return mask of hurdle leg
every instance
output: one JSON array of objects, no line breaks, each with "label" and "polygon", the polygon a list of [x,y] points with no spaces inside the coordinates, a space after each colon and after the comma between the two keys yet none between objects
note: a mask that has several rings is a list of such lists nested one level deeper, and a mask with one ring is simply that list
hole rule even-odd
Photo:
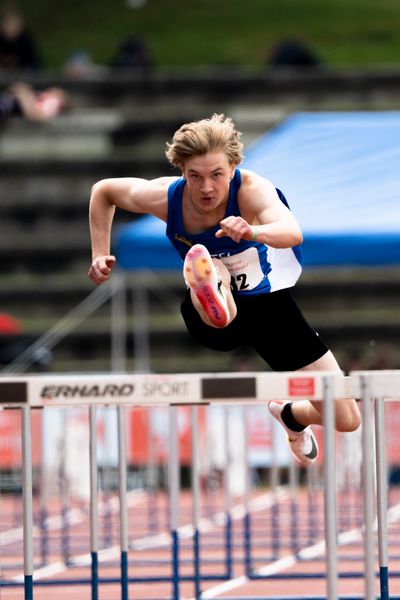
[{"label": "hurdle leg", "polygon": [[92,600],[98,600],[98,557],[99,539],[98,516],[98,482],[97,455],[96,406],[89,406],[89,444],[90,466],[90,534],[91,556],[91,596]]},{"label": "hurdle leg", "polygon": [[299,475],[297,465],[293,457],[290,462],[289,469],[290,504],[290,544],[292,553],[295,557],[298,554],[300,546],[298,536],[299,529],[298,508],[298,485]]},{"label": "hurdle leg", "polygon": [[31,427],[31,410],[28,405],[24,405],[21,409],[22,456],[23,492],[23,537],[24,559],[24,600],[33,600],[33,504],[32,481],[32,450]]},{"label": "hurdle leg", "polygon": [[126,438],[125,415],[125,407],[119,404],[118,409],[118,469],[119,491],[120,525],[121,570],[121,600],[128,600],[128,522],[127,499],[127,483],[126,460]]},{"label": "hurdle leg", "polygon": [[363,496],[364,534],[365,600],[375,600],[375,576],[374,553],[374,486],[373,475],[374,471],[373,456],[373,441],[372,418],[373,416],[371,402],[372,404],[371,384],[369,376],[361,375],[362,423],[362,456]]},{"label": "hurdle leg", "polygon": [[68,517],[69,509],[68,501],[69,497],[68,483],[66,471],[66,449],[68,414],[68,409],[64,408],[63,411],[62,436],[61,441],[61,457],[58,474],[59,480],[59,490],[61,505],[62,526],[61,547],[63,560],[65,565],[69,565],[71,556],[70,545],[70,525]]},{"label": "hurdle leg", "polygon": [[243,466],[245,474],[245,481],[243,497],[244,512],[243,527],[244,558],[245,570],[246,576],[250,578],[253,570],[252,563],[252,540],[250,508],[251,492],[252,483],[251,480],[251,470],[249,456],[249,419],[248,415],[249,407],[245,405],[242,408],[243,429],[244,441]]},{"label": "hurdle leg", "polygon": [[199,473],[199,434],[198,411],[198,407],[194,404],[191,408],[192,426],[192,478],[191,482],[193,502],[192,508],[193,522],[193,562],[195,599],[198,600],[201,596],[201,590],[200,583],[201,579],[200,566],[200,534],[199,530],[200,510],[200,496]]},{"label": "hurdle leg", "polygon": [[145,477],[147,493],[147,500],[148,516],[147,518],[149,533],[154,534],[159,531],[158,512],[157,487],[157,469],[155,451],[155,446],[153,438],[153,420],[154,410],[152,406],[147,409],[148,419],[148,424],[149,430],[147,448],[147,460],[146,464]]},{"label": "hurdle leg", "polygon": [[[41,448],[40,488],[40,511],[39,515],[40,541],[40,548],[41,566],[45,566],[48,562],[49,546],[49,534],[47,522],[48,514],[47,507],[49,475],[48,474],[48,466],[46,463],[43,449],[44,447],[44,439],[42,439]],[[45,430],[45,421],[46,409],[41,410],[41,420],[42,438],[43,438]]]},{"label": "hurdle leg", "polygon": [[271,434],[272,452],[270,468],[270,487],[273,498],[270,514],[271,526],[271,560],[278,560],[281,553],[281,538],[280,534],[281,518],[280,504],[278,498],[281,472],[277,461],[278,449],[278,428],[281,426],[273,418],[271,425]]},{"label": "hurdle leg", "polygon": [[378,532],[379,558],[380,586],[380,600],[389,600],[388,559],[388,542],[387,519],[387,465],[385,441],[384,410],[384,398],[375,398],[375,426],[376,448],[376,463],[377,485],[377,510]]},{"label": "hurdle leg", "polygon": [[179,478],[179,470],[180,466],[179,462],[178,443],[177,410],[177,406],[170,406],[169,411],[169,488],[170,510],[170,519],[172,550],[172,576],[173,600],[179,600],[180,596],[179,591],[180,586],[179,573],[179,537],[178,533],[179,519],[179,489],[180,485]]},{"label": "hurdle leg", "polygon": [[226,571],[225,576],[227,580],[232,578],[233,561],[232,552],[232,505],[233,507],[232,495],[231,476],[232,458],[230,446],[230,420],[231,412],[229,406],[223,406],[224,424],[224,445],[225,449],[224,488],[224,501],[225,523],[225,563]]},{"label": "hurdle leg", "polygon": [[323,378],[324,400],[323,409],[324,441],[323,445],[324,453],[324,475],[325,479],[324,494],[325,524],[325,543],[327,575],[327,596],[328,600],[337,600],[337,558],[336,524],[337,520],[336,509],[336,485],[335,462],[335,431],[334,422],[335,418],[334,399],[332,389],[332,379],[328,377]]}]

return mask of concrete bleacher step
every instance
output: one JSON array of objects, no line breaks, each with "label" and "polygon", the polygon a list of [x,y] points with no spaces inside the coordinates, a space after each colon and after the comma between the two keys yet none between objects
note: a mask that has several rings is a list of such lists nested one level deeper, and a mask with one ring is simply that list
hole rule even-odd
[{"label": "concrete bleacher step", "polygon": [[98,179],[107,177],[138,176],[149,178],[153,178],[167,171],[165,160],[161,154],[160,156],[143,158],[139,156],[133,157],[124,156],[120,157],[112,155],[106,157],[94,158],[47,157],[36,156],[24,157],[20,159],[0,157],[0,165],[1,179],[7,179],[18,176],[42,178],[58,176],[71,177],[84,175],[94,184]]},{"label": "concrete bleacher step", "polygon": [[[69,114],[62,115],[55,120],[42,123],[17,120],[11,120],[4,129],[0,141],[0,157],[7,159],[55,158],[70,159],[104,158],[119,152],[121,159],[127,151],[132,158],[138,155],[144,157],[163,156],[166,141],[170,139],[174,131],[184,122],[208,116],[217,110],[214,106],[208,113],[204,106],[195,110],[186,110],[182,115],[174,105],[173,110],[160,110],[155,119],[154,110],[144,107],[138,107],[131,112],[115,109],[77,110]],[[287,112],[279,108],[261,107],[244,107],[229,108],[229,113],[244,131],[243,141],[247,145],[281,120]],[[227,109],[226,105],[221,108],[221,112]]]}]

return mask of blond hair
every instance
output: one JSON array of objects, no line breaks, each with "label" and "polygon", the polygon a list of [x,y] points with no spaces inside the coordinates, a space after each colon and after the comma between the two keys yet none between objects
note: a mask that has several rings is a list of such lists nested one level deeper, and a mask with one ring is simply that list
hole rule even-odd
[{"label": "blond hair", "polygon": [[194,156],[203,155],[209,152],[220,150],[226,154],[230,163],[232,163],[236,166],[242,162],[243,158],[243,145],[240,141],[241,133],[237,131],[232,120],[223,114],[215,114],[210,118],[201,120],[194,122],[183,124],[175,133],[171,143],[167,143],[167,148],[166,155],[170,163],[175,167],[182,168],[186,160]]}]

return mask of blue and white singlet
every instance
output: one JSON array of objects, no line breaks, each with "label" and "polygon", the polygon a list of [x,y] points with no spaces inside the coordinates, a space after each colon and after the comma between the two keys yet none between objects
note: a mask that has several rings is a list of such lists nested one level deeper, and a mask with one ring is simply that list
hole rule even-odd
[{"label": "blue and white singlet", "polygon": [[[294,286],[301,273],[302,267],[302,259],[300,246],[284,249],[273,248],[259,242],[242,240],[238,244],[228,237],[216,238],[215,233],[220,229],[219,225],[198,234],[191,234],[185,231],[183,224],[182,211],[182,204],[183,190],[186,183],[185,178],[180,178],[168,187],[168,207],[167,236],[183,260],[190,247],[197,243],[202,244],[207,248],[212,257],[221,259],[231,274],[231,285],[233,292],[245,295],[268,293]],[[237,199],[239,189],[241,185],[241,171],[237,168],[230,184],[229,197],[225,217],[232,216],[240,216],[240,212]],[[287,202],[282,192],[277,189],[278,196],[287,207]]]}]

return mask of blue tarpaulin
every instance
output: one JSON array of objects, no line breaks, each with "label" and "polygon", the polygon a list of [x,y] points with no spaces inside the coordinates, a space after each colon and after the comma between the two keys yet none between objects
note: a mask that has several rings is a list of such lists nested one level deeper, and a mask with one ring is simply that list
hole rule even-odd
[{"label": "blue tarpaulin", "polygon": [[[400,264],[400,111],[385,112],[299,113],[291,116],[246,149],[243,168],[253,170],[271,180],[274,185],[283,191],[304,233],[303,253],[305,266],[331,266],[354,265],[372,266]],[[158,269],[173,269],[181,266],[181,261],[165,235],[166,224],[151,216],[147,216],[121,228],[117,234],[115,247],[120,267],[127,269],[151,268]]]}]

